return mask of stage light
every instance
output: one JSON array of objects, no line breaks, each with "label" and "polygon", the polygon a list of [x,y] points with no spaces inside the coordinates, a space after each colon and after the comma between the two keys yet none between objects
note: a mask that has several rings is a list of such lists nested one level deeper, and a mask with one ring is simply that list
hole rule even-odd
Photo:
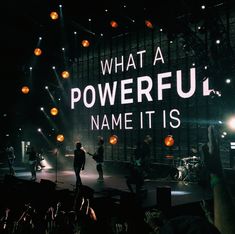
[{"label": "stage light", "polygon": [[227,126],[232,130],[235,130],[235,117],[231,117],[227,122]]},{"label": "stage light", "polygon": [[34,53],[36,56],[40,56],[42,54],[42,50],[39,48],[35,48]]},{"label": "stage light", "polygon": [[37,131],[40,132],[41,132],[41,128],[38,128]]},{"label": "stage light", "polygon": [[23,86],[21,90],[23,92],[21,93],[28,94],[30,90],[28,86]]},{"label": "stage light", "polygon": [[44,111],[44,108],[42,107],[39,109],[42,111]]},{"label": "stage light", "polygon": [[153,24],[150,22],[152,21],[146,20],[145,21],[146,28],[147,27],[152,29],[153,28]]},{"label": "stage light", "polygon": [[228,78],[224,81],[228,84],[231,83],[231,79]]},{"label": "stage light", "polygon": [[39,37],[39,40],[42,40],[42,37]]},{"label": "stage light", "polygon": [[61,134],[57,135],[57,138],[56,138],[58,142],[63,142],[64,140],[64,136]]},{"label": "stage light", "polygon": [[88,40],[83,40],[82,42],[82,46],[85,47],[89,47],[90,44]]},{"label": "stage light", "polygon": [[173,159],[175,157],[172,155],[165,155],[165,158],[169,159]]},{"label": "stage light", "polygon": [[52,69],[55,70],[56,69],[55,66],[52,66]]},{"label": "stage light", "polygon": [[29,67],[30,71],[34,68],[30,67],[30,69]]},{"label": "stage light", "polygon": [[165,145],[169,147],[174,145],[174,139],[172,135],[169,135],[165,137],[164,141]]},{"label": "stage light", "polygon": [[57,12],[54,11],[50,13],[50,16],[52,20],[57,20],[59,16]]},{"label": "stage light", "polygon": [[117,144],[118,140],[118,137],[116,135],[112,135],[111,137],[110,135],[109,142],[109,143],[113,145]]},{"label": "stage light", "polygon": [[48,86],[45,86],[45,89],[48,90]]},{"label": "stage light", "polygon": [[117,28],[118,27],[118,23],[116,21],[112,20],[111,19],[110,24],[112,28]]},{"label": "stage light", "polygon": [[218,38],[216,41],[216,44],[220,44],[220,40]]},{"label": "stage light", "polygon": [[58,109],[54,107],[54,109],[53,107],[50,111],[51,115],[56,116],[58,113]]},{"label": "stage light", "polygon": [[65,79],[69,78],[70,74],[68,71],[63,71],[61,74],[61,76]]}]

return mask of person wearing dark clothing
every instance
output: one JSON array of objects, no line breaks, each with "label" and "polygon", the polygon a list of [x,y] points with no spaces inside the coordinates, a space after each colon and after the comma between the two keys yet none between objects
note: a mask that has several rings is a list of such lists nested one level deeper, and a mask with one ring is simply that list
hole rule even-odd
[{"label": "person wearing dark clothing", "polygon": [[[146,190],[144,188],[144,180],[148,172],[150,156],[150,143],[152,142],[152,138],[148,135],[147,134],[143,142],[139,142],[136,147],[134,153],[134,157],[131,162],[130,165],[130,172],[126,179],[126,182],[127,186],[132,193],[136,192],[136,195],[140,197],[145,194]],[[135,191],[134,190],[133,186],[131,185],[135,185]]]},{"label": "person wearing dark clothing", "polygon": [[[127,186],[129,189],[131,193],[136,193],[138,195],[140,194],[142,189],[143,189],[144,181],[144,177],[143,170],[140,164],[136,161],[134,161],[130,166],[130,174],[127,176],[126,181]],[[134,188],[132,186],[133,185],[135,185],[135,191]]]},{"label": "person wearing dark clothing", "polygon": [[145,178],[149,176],[148,175],[150,170],[150,164],[151,152],[150,145],[152,142],[152,137],[150,135],[146,135],[141,145],[140,143],[139,156],[141,158],[139,158],[143,171],[144,176]]},{"label": "person wearing dark clothing", "polygon": [[133,163],[140,167],[138,168],[141,169],[144,177],[147,177],[148,174],[150,169],[150,164],[151,152],[150,145],[152,141],[152,139],[150,135],[146,135],[143,141],[144,142],[138,142],[138,143],[135,149],[134,154]]},{"label": "person wearing dark clothing", "polygon": [[29,168],[30,166],[31,176],[32,174],[31,180],[35,181],[36,179],[36,173],[37,157],[37,153],[34,148],[32,145],[31,148],[30,146],[26,152],[27,155],[28,153]]},{"label": "person wearing dark clothing", "polygon": [[99,137],[98,140],[98,145],[96,150],[94,154],[92,154],[88,152],[88,154],[93,156],[93,158],[96,162],[96,169],[98,173],[99,176],[97,180],[98,182],[102,182],[104,181],[103,172],[104,153],[104,145],[103,147],[104,141],[102,137]]},{"label": "person wearing dark clothing", "polygon": [[76,149],[74,151],[74,160],[73,164],[76,177],[76,191],[82,184],[82,183],[80,175],[80,171],[83,170],[84,170],[85,166],[86,159],[85,156],[85,152],[82,148],[82,146],[81,142],[77,142],[76,145]]},{"label": "person wearing dark clothing", "polygon": [[9,170],[9,174],[14,176],[15,175],[15,171],[13,167],[15,159],[15,157],[14,148],[11,146],[10,146],[6,148],[6,154],[8,162]]}]

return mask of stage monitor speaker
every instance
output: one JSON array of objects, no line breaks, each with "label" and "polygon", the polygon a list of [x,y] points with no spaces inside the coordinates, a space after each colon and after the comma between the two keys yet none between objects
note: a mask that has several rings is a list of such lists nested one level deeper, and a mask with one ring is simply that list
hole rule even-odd
[{"label": "stage monitor speaker", "polygon": [[167,186],[162,186],[164,187],[157,187],[156,191],[156,195],[157,207],[162,210],[165,211],[169,210],[171,207],[171,187]]},{"label": "stage monitor speaker", "polygon": [[43,179],[40,180],[40,186],[41,184],[43,188],[50,191],[54,191],[56,187],[56,183],[53,182],[49,180]]}]

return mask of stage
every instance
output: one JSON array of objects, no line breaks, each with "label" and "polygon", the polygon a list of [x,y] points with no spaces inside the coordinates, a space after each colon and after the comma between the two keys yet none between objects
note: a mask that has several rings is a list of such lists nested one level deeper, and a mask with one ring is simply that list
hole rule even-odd
[{"label": "stage", "polygon": [[[196,203],[202,200],[210,200],[212,197],[209,187],[202,186],[195,182],[179,181],[174,180],[168,176],[164,177],[159,177],[155,176],[145,180],[144,186],[146,190],[146,195],[143,199],[142,203],[143,207],[152,207],[156,206],[158,202],[164,202],[168,199],[172,207],[192,203]],[[122,166],[112,166],[113,164],[106,163],[104,167],[104,182],[97,182],[98,175],[95,169],[95,165],[93,164],[87,165],[85,170],[81,172],[81,177],[83,185],[86,185],[94,190],[94,197],[109,197],[119,200],[121,195],[130,193],[126,184],[127,170]],[[60,168],[46,167],[39,171],[37,171],[37,180],[33,183],[39,183],[42,181],[49,181],[55,184],[56,190],[63,190],[74,191],[75,187],[75,175],[73,169],[71,168],[62,169],[60,165]],[[25,182],[30,181],[31,175],[27,165],[22,165],[20,166],[15,166],[15,178]],[[8,173],[8,167],[4,165],[1,165],[1,178],[3,181]],[[163,193],[170,190],[170,199],[169,194]],[[159,194],[162,190],[163,194]]]}]

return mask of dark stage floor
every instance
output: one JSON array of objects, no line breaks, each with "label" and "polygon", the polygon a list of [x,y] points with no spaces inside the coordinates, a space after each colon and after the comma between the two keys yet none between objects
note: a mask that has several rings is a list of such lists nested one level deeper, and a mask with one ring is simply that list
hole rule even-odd
[{"label": "dark stage floor", "polygon": [[[179,181],[175,181],[167,177],[164,178],[154,178],[145,181],[145,187],[147,190],[147,196],[143,200],[143,207],[154,207],[157,203],[157,191],[159,189],[170,188],[171,194],[171,205],[174,206],[182,205],[197,202],[203,200],[211,199],[211,190],[201,187],[198,183]],[[109,167],[109,170],[104,170],[104,177],[105,179],[103,183],[97,182],[97,174],[95,170],[95,165],[88,165],[86,170],[81,173],[81,176],[83,184],[92,188],[95,192],[94,196],[97,197],[107,196],[107,195],[118,199],[121,193],[125,193],[129,192],[125,181],[126,171],[117,171],[117,167],[114,173]],[[73,191],[75,183],[75,175],[72,168],[64,170],[62,169],[55,170],[54,168],[46,167],[42,170],[37,172],[37,181],[35,182],[40,182],[42,180],[48,180],[52,182],[56,183],[56,189],[59,190],[67,189]],[[30,181],[31,175],[27,166],[15,166],[16,174],[16,178],[23,180]],[[8,172],[8,167],[5,165],[1,165],[1,175],[2,181]]]}]

